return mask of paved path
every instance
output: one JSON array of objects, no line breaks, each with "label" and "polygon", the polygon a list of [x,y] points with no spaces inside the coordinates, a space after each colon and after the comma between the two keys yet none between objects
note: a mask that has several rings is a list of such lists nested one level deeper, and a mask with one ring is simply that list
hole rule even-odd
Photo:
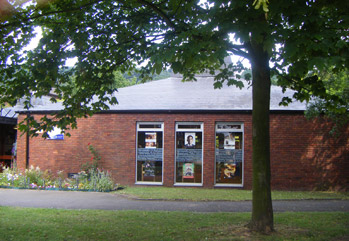
[{"label": "paved path", "polygon": [[[251,212],[252,205],[251,201],[236,201],[232,202],[228,201],[194,202],[182,201],[140,200],[129,199],[117,194],[111,193],[84,192],[68,191],[51,191],[29,190],[7,189],[0,189],[0,206],[30,207],[43,208],[74,209],[89,209],[120,210],[169,211],[215,212]],[[349,200],[302,200],[298,201],[273,201],[273,207],[275,212],[295,211],[338,211],[349,212]]]}]

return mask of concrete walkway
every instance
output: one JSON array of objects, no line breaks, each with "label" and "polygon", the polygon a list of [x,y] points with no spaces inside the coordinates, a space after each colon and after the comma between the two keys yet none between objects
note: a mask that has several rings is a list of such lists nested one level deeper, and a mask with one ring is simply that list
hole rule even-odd
[{"label": "concrete walkway", "polygon": [[[7,189],[0,189],[0,206],[28,207],[41,208],[74,209],[91,209],[114,210],[131,210],[154,211],[179,211],[202,212],[251,212],[252,208],[252,201],[217,201],[201,202],[179,201],[143,200],[128,199],[118,194],[112,193],[83,192],[69,191],[51,191],[29,190]],[[336,211],[349,212],[349,200],[301,200],[297,201],[273,201],[273,207],[275,212],[295,211],[295,212],[320,211]]]}]

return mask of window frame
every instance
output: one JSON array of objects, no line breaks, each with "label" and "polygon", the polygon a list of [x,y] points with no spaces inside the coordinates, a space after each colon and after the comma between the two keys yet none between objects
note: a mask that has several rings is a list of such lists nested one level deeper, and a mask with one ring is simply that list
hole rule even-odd
[{"label": "window frame", "polygon": [[[241,144],[242,156],[241,175],[241,184],[227,183],[217,183],[217,157],[216,153],[217,149],[216,142],[214,143],[215,147],[214,167],[214,186],[217,187],[243,187],[244,185],[244,137],[245,137],[244,132],[244,123],[242,122],[216,122],[215,125],[215,141],[216,139],[217,133],[232,132],[237,132],[242,133],[242,146]],[[217,129],[218,125],[240,125],[240,129]]]},{"label": "window frame", "polygon": [[[203,155],[204,153],[204,122],[175,122],[175,130],[174,157],[174,186],[203,186],[204,174],[203,175],[204,165]],[[180,183],[176,182],[177,168],[177,132],[201,132],[202,138],[201,158],[201,182],[199,183]],[[200,129],[182,128],[177,127],[180,125],[200,125]]]},{"label": "window frame", "polygon": [[[136,123],[136,146],[135,169],[135,184],[138,185],[163,185],[164,175],[163,177],[164,171],[164,122],[144,122],[140,121]],[[161,131],[162,133],[162,167],[161,182],[137,181],[137,174],[138,154],[138,132],[140,131],[145,132],[149,131],[150,132],[157,132]],[[158,128],[143,128],[139,127],[142,125],[159,125],[162,127]]]}]

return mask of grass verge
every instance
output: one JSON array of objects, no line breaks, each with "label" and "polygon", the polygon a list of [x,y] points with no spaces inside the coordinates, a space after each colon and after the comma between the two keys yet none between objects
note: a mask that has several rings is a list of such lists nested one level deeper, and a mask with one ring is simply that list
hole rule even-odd
[{"label": "grass verge", "polygon": [[275,213],[276,232],[267,236],[249,232],[245,225],[250,218],[251,213],[200,213],[176,212],[117,211],[91,210],[66,210],[0,207],[0,240],[247,240],[348,240],[349,234],[349,213]]},{"label": "grass verge", "polygon": [[[252,191],[248,190],[226,189],[215,189],[193,188],[180,188],[154,187],[126,187],[126,188],[117,192],[118,193],[131,197],[145,199],[153,199],[176,200],[184,200],[201,201],[216,200],[237,201],[248,200],[252,200]],[[325,192],[287,191],[273,191],[272,196],[273,200],[294,200],[317,199],[349,199],[349,193]]]}]

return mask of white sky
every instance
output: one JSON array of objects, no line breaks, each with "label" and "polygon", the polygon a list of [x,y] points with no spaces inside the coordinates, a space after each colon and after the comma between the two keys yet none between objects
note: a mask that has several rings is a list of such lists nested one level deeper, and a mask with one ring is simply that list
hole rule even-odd
[{"label": "white sky", "polygon": [[[31,41],[24,49],[25,50],[31,50],[37,47],[42,36],[42,31],[40,27],[35,27],[35,31],[36,35]],[[66,66],[74,66],[77,61],[77,58],[69,58],[71,59],[67,59],[65,63]]]}]

